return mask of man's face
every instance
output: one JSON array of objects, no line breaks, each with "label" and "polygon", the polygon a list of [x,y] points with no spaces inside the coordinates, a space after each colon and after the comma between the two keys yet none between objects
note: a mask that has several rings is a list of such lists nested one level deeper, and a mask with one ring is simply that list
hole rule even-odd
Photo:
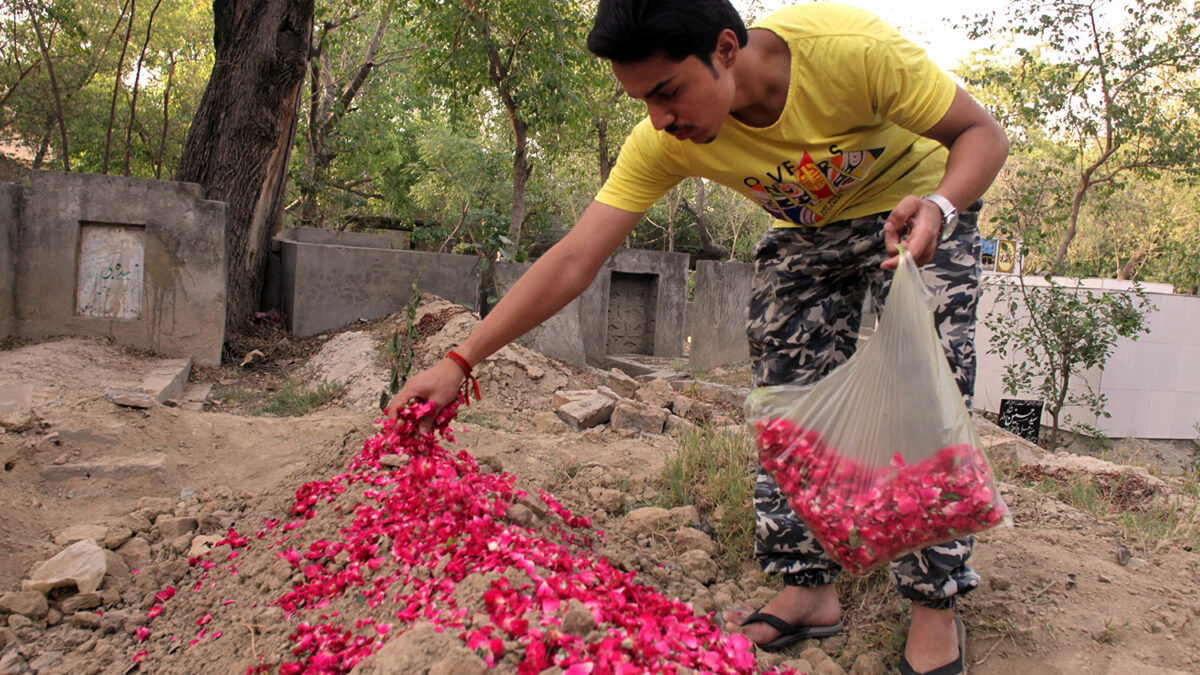
[{"label": "man's face", "polygon": [[679,139],[700,143],[708,143],[714,140],[731,107],[734,91],[732,74],[714,58],[712,68],[693,55],[677,63],[659,52],[643,60],[630,63],[612,63],[613,72],[629,96],[645,102],[654,129],[663,130]]}]

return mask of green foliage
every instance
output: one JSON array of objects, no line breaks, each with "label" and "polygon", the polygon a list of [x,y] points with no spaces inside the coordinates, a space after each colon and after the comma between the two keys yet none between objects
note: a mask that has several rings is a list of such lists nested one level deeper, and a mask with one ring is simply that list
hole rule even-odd
[{"label": "green foliage", "polygon": [[1155,552],[1169,546],[1178,546],[1186,549],[1200,547],[1200,509],[1196,501],[1198,494],[1194,483],[1182,485],[1183,500],[1174,495],[1164,494],[1136,473],[1049,472],[1026,466],[1007,479],[1022,483],[1089,514],[1099,520],[1112,522],[1120,528],[1124,540],[1140,550]]},{"label": "green foliage", "polygon": [[1097,417],[1108,417],[1105,395],[1093,389],[1081,376],[1090,369],[1104,367],[1119,338],[1134,340],[1147,331],[1148,314],[1156,309],[1139,287],[1128,293],[1098,292],[1064,285],[1051,277],[1046,278],[1047,286],[1027,286],[1019,276],[1016,282],[1004,280],[993,282],[998,286],[996,305],[985,318],[985,326],[993,333],[988,352],[1006,361],[1003,380],[1006,391],[1013,396],[1026,391],[1043,400],[1053,422],[1047,442],[1052,449],[1057,446],[1060,428],[1073,422],[1068,408],[1081,407]]},{"label": "green foliage", "polygon": [[56,0],[0,0],[0,109],[0,137],[15,141],[32,155],[34,167],[123,174],[142,177],[170,177],[174,171],[190,122],[212,66],[212,12],[210,3],[203,1],[79,3]]},{"label": "green foliage", "polygon": [[[1144,0],[1123,5],[1106,2],[1077,3],[1015,0],[998,13],[977,16],[968,27],[971,37],[995,44],[962,65],[957,73],[1008,129],[1022,162],[1018,170],[1008,174],[1010,194],[1001,199],[1000,225],[1031,243],[1032,253],[1044,256],[1042,269],[1063,274],[1071,244],[1087,223],[1086,203],[1121,193],[1129,180],[1152,180],[1163,172],[1194,176],[1200,163],[1200,97],[1195,73],[1200,64],[1200,53],[1194,48],[1200,35],[1200,8],[1183,0]],[[1141,248],[1126,253],[1138,265]]]},{"label": "green foliage", "polygon": [[662,499],[665,508],[693,505],[707,518],[718,512],[722,515],[714,525],[719,562],[729,573],[737,573],[743,560],[752,549],[755,527],[752,500],[756,468],[756,454],[752,439],[746,434],[733,434],[706,426],[700,426],[680,433],[676,450],[667,457],[663,471],[665,493]]},{"label": "green foliage", "polygon": [[298,417],[335,400],[345,389],[344,383],[324,380],[314,388],[307,387],[300,379],[290,378],[278,390],[273,393],[256,409],[255,414],[286,417]]},{"label": "green foliage", "polygon": [[394,331],[391,340],[384,346],[390,370],[389,386],[380,394],[380,409],[385,410],[392,397],[396,395],[407,380],[415,364],[415,347],[420,338],[416,323],[416,314],[421,302],[421,295],[416,282],[412,283],[412,293],[405,309],[405,331],[403,339],[399,331]]}]

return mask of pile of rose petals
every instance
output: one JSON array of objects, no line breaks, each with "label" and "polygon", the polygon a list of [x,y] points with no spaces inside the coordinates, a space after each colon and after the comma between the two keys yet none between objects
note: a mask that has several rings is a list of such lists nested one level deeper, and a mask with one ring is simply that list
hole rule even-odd
[{"label": "pile of rose petals", "polygon": [[[450,453],[440,443],[454,440],[447,426],[457,409],[458,401],[439,413],[434,434],[422,434],[416,421],[429,412],[430,404],[417,404],[401,412],[397,421],[384,420],[382,432],[367,441],[344,473],[299,487],[292,508],[293,522],[267,521],[255,538],[266,541],[300,578],[275,602],[295,624],[289,657],[275,668],[261,661],[246,673],[345,673],[417,622],[429,622],[458,637],[491,668],[504,660],[525,675],[558,666],[566,675],[698,672],[711,673],[758,673],[751,643],[742,635],[721,633],[712,616],[696,616],[688,605],[634,582],[634,573],[623,573],[590,552],[590,520],[574,515],[547,493],[539,493],[548,517],[526,527],[506,522],[508,508],[529,497],[514,487],[514,476],[482,473],[467,452]],[[336,517],[340,517],[338,535],[295,546],[312,519]],[[581,636],[564,630],[563,619],[568,607],[581,605],[591,614],[596,628]],[[464,607],[453,592],[464,577],[491,573],[486,590]],[[351,597],[368,606],[376,618],[386,608],[389,620],[345,616],[330,605]],[[258,545],[230,530],[226,540],[232,560],[245,547]],[[193,590],[200,590],[218,563],[205,556],[191,561],[203,569]],[[204,624],[191,644],[220,636]],[[150,610],[149,620],[160,614],[173,589]],[[379,463],[382,456],[405,455],[409,461]],[[362,495],[349,510],[343,508],[350,493]]]},{"label": "pile of rose petals", "polygon": [[981,450],[966,444],[943,448],[917,464],[906,464],[901,453],[896,452],[889,465],[873,469],[848,458],[825,442],[821,435],[782,417],[758,422],[756,438],[761,464],[770,472],[798,516],[803,520],[829,556],[852,573],[859,574],[908,552],[993,527],[1004,521],[1007,509],[995,489],[990,467]]}]

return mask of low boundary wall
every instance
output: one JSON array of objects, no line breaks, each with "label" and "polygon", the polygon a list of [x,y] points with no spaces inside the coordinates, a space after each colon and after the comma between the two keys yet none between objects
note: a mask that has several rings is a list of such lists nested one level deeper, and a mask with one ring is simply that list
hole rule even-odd
[{"label": "low boundary wall", "polygon": [[6,184],[0,191],[0,237],[7,238],[6,252],[0,254],[0,264],[11,277],[0,279],[0,330],[28,340],[62,335],[102,336],[122,344],[173,356],[191,357],[198,365],[219,366],[224,341],[227,288],[227,224],[225,203],[205,200],[202,188],[195,184],[83,174],[38,171],[30,173],[28,186]]}]

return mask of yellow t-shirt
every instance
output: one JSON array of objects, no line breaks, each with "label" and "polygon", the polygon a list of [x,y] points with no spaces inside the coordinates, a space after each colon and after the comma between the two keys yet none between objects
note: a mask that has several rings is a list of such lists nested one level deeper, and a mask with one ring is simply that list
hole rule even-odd
[{"label": "yellow t-shirt", "polygon": [[625,141],[612,174],[595,198],[605,204],[632,212],[643,212],[681,180],[692,175],[714,180],[752,198],[776,218],[776,227],[811,226],[888,211],[905,196],[933,192],[943,175],[946,153],[941,143],[918,136],[945,116],[955,94],[955,84],[920,49],[869,12],[836,4],[821,3],[788,7],[772,14],[751,27],[769,29],[788,43],[791,51],[791,79],[785,107],[778,121],[767,127],[752,127],[727,116],[715,140],[705,145],[681,140],[654,129],[648,118],[639,123]]}]

